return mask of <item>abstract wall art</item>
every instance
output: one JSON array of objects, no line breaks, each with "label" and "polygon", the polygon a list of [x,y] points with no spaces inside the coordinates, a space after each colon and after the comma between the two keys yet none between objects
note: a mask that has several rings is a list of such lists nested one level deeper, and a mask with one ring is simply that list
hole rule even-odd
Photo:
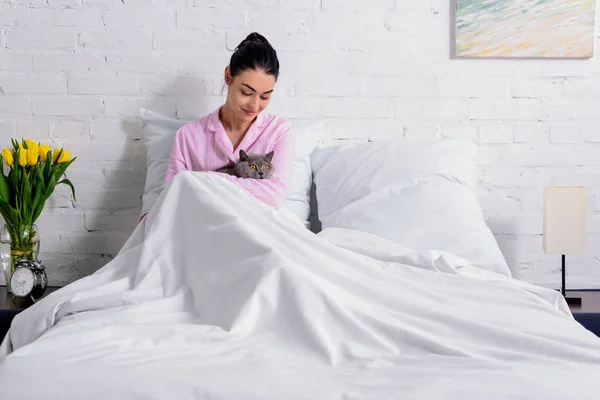
[{"label": "abstract wall art", "polygon": [[594,56],[595,0],[456,0],[456,34],[455,53],[456,57],[513,57],[536,58],[588,58]]}]

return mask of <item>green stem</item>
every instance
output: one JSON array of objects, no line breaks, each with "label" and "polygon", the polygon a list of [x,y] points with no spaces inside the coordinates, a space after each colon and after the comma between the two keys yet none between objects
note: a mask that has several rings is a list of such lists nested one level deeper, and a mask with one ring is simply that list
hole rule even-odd
[{"label": "green stem", "polygon": [[15,268],[15,261],[24,257],[29,260],[33,260],[37,258],[37,254],[34,253],[36,243],[33,241],[37,233],[33,226],[19,226],[15,227],[6,225],[8,231],[11,237],[10,242],[11,250],[10,248],[11,256],[11,275]]}]

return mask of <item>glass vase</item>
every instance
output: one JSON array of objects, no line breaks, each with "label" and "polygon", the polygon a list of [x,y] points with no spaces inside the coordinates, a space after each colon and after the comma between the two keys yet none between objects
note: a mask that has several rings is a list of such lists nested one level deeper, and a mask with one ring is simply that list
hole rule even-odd
[{"label": "glass vase", "polygon": [[40,244],[40,237],[38,228],[35,224],[31,225],[10,226],[5,224],[0,232],[0,257],[2,264],[7,290],[11,293],[10,284],[10,278],[15,269],[15,261],[24,258],[31,260],[38,260]]}]

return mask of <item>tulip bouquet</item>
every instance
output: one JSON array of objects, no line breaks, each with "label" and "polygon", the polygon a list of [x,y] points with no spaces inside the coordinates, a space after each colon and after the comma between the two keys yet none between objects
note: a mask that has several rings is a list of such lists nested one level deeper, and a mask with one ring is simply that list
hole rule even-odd
[{"label": "tulip bouquet", "polygon": [[75,199],[75,190],[73,184],[63,176],[66,170],[75,160],[68,151],[62,149],[52,149],[49,145],[36,143],[28,139],[20,142],[12,139],[12,148],[3,149],[0,156],[0,164],[3,168],[0,178],[0,213],[4,219],[5,225],[0,241],[4,242],[10,239],[10,260],[6,260],[3,253],[2,261],[5,272],[5,277],[10,277],[6,269],[10,269],[10,275],[14,270],[14,261],[19,258],[35,259],[39,250],[35,249],[36,241],[39,247],[39,238],[35,222],[43,210],[46,200],[51,196],[57,184],[64,184],[70,187]]}]

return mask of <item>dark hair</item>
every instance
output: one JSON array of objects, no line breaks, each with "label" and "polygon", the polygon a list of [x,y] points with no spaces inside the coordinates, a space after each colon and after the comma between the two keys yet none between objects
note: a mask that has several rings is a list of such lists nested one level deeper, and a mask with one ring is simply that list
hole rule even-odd
[{"label": "dark hair", "polygon": [[255,32],[253,32],[246,37],[236,48],[230,59],[230,72],[232,77],[236,76],[247,69],[263,70],[266,74],[275,76],[276,81],[279,75],[279,61],[275,50],[265,37]]}]

